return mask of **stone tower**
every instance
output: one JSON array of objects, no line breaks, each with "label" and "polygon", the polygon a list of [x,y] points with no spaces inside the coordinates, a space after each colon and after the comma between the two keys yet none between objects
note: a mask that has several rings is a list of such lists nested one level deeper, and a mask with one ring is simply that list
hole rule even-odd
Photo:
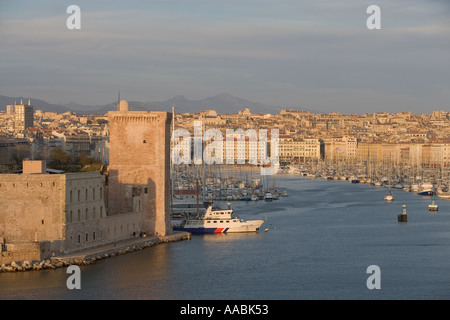
[{"label": "stone tower", "polygon": [[109,112],[110,142],[110,156],[108,186],[108,215],[126,214],[138,212],[141,216],[141,230],[151,235],[168,235],[172,230],[170,219],[170,125],[173,114],[165,112],[129,111],[127,102],[122,100],[118,106],[118,111]]}]

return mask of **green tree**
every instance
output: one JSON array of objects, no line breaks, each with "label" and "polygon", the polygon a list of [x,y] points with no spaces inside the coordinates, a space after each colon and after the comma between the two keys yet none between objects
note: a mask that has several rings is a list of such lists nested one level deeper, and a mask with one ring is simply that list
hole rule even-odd
[{"label": "green tree", "polygon": [[70,157],[65,151],[58,147],[51,150],[49,157],[51,161],[49,165],[50,167],[55,168],[60,168],[64,166],[66,166],[70,164]]},{"label": "green tree", "polygon": [[107,124],[108,122],[108,120],[102,119],[97,119],[96,122],[100,125]]}]

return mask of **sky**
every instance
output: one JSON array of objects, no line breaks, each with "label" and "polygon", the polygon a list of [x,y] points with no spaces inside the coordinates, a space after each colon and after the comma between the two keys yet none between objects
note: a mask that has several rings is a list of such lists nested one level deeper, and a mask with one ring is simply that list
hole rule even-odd
[{"label": "sky", "polygon": [[[116,100],[119,88],[123,99],[138,101],[163,101],[180,94],[193,101],[221,93],[227,93],[244,99],[281,107],[347,113],[410,111],[416,113],[430,113],[434,110],[450,111],[450,2],[446,0],[370,0],[314,0],[309,1],[289,0],[108,0],[89,1],[43,0],[0,0],[0,95],[32,97],[52,103],[73,103],[89,105],[102,105]],[[370,15],[365,11],[373,3],[381,8],[381,30],[369,30],[365,24]],[[67,7],[74,4],[81,9],[81,30],[69,30],[65,24],[68,18]]]}]

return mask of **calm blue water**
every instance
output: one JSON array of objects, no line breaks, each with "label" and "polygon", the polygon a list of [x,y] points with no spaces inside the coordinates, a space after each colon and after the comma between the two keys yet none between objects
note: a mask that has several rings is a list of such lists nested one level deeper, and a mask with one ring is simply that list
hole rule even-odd
[{"label": "calm blue water", "polygon": [[[236,234],[192,236],[192,240],[166,244],[105,260],[81,268],[81,290],[69,290],[66,286],[66,269],[33,272],[0,274],[0,299],[162,299],[166,300],[193,299],[211,300],[220,299],[282,300],[303,299],[450,299],[450,200],[438,199],[439,213],[430,213],[427,208],[431,198],[392,189],[396,201],[387,204],[383,199],[387,189],[363,184],[354,184],[344,181],[331,181],[295,177],[287,175],[277,175],[279,185],[289,191],[289,197],[271,202],[234,202],[233,207],[242,219],[268,218],[262,229],[269,228],[268,232],[261,231],[255,234]],[[379,265],[381,272],[381,290],[368,290],[366,268],[371,265]],[[402,204],[408,204],[408,223],[397,223],[397,216],[402,210]]]}]

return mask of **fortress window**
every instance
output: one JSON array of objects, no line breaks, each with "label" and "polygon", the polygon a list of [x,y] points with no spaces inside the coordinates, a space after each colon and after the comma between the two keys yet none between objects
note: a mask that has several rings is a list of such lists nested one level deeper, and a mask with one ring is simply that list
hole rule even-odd
[{"label": "fortress window", "polygon": [[148,142],[145,140],[143,140],[143,143],[146,144]]},{"label": "fortress window", "polygon": [[82,243],[81,242],[81,235],[78,235],[78,239],[76,240],[78,240],[78,244]]},{"label": "fortress window", "polygon": [[41,220],[41,224],[44,225],[44,220]]}]

